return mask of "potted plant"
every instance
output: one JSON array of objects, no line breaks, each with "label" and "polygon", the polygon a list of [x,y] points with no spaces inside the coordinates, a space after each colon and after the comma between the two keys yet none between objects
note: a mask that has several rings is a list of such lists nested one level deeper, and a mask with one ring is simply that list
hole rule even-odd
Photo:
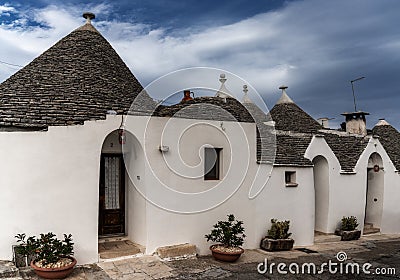
[{"label": "potted plant", "polygon": [[343,216],[341,223],[340,229],[335,230],[335,234],[340,235],[342,241],[356,240],[360,238],[361,234],[361,230],[356,229],[359,224],[358,225],[357,219],[355,216],[345,217]]},{"label": "potted plant", "polygon": [[229,262],[233,262],[237,260],[241,255],[245,251],[239,246],[243,245],[244,239],[246,237],[244,233],[243,221],[235,220],[234,214],[228,214],[228,221],[218,221],[213,227],[210,234],[205,235],[207,242],[210,241],[217,242],[220,244],[215,244],[210,247],[213,257],[217,260]]},{"label": "potted plant", "polygon": [[291,233],[288,232],[289,230],[290,221],[277,221],[277,219],[271,219],[271,227],[268,231],[266,236],[261,240],[260,247],[265,250],[269,251],[273,251],[290,250],[293,248],[294,241],[291,237],[290,239]]},{"label": "potted plant", "polygon": [[35,242],[35,238],[30,236],[27,240],[26,238],[26,234],[24,233],[22,234],[17,234],[15,237],[17,240],[18,245],[14,245],[13,248],[14,262],[17,267],[24,267],[29,266],[30,262],[35,258],[35,251],[36,247]]},{"label": "potted plant", "polygon": [[62,240],[57,239],[55,234],[51,232],[44,234],[40,234],[40,238],[33,236],[29,237],[25,242],[26,234],[21,234],[17,235],[17,242],[21,244],[25,244],[25,255],[35,256],[35,259],[30,262],[30,265],[38,276],[48,279],[61,279],[67,277],[72,271],[77,262],[73,255],[73,250],[72,235],[64,234],[64,239]]}]

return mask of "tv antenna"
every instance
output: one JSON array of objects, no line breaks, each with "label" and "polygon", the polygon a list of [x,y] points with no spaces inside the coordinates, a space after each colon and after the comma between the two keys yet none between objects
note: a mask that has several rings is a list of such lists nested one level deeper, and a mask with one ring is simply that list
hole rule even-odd
[{"label": "tv antenna", "polygon": [[362,76],[364,77],[360,77],[350,81],[351,82],[353,97],[354,102],[354,106],[355,112],[357,112],[356,101],[354,90],[354,88],[353,83],[360,80],[364,79],[366,77]]}]

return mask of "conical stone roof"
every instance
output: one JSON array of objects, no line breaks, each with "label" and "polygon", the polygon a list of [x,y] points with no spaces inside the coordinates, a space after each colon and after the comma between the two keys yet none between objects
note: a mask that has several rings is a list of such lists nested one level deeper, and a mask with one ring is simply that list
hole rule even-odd
[{"label": "conical stone roof", "polygon": [[373,134],[378,135],[379,139],[397,170],[400,171],[400,132],[395,128],[387,122],[382,119],[373,129]]},{"label": "conical stone roof", "polygon": [[143,88],[116,52],[103,36],[94,27],[88,22],[72,32],[12,76],[0,85],[0,130],[15,129],[45,129],[49,126],[56,126],[81,124],[85,121],[105,119],[107,110],[114,110],[119,114],[126,113],[135,97]]},{"label": "conical stone roof", "polygon": [[296,104],[293,101],[286,93],[287,92],[283,91],[282,96],[269,113],[272,119],[275,123],[275,129],[279,130],[288,131],[298,132],[303,133],[314,133],[323,128],[319,123],[304,111]]}]

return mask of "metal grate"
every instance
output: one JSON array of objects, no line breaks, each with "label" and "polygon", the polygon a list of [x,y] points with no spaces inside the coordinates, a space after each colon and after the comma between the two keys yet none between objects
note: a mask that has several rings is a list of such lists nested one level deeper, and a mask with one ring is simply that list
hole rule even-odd
[{"label": "metal grate", "polygon": [[105,209],[120,209],[120,203],[119,199],[120,195],[119,193],[120,175],[120,159],[117,157],[105,157]]}]

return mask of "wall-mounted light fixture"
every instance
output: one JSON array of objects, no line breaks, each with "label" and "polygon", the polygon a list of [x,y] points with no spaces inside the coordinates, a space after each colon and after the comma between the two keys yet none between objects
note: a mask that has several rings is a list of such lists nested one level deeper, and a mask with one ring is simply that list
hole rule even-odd
[{"label": "wall-mounted light fixture", "polygon": [[119,128],[118,130],[119,142],[121,145],[126,144],[126,134],[124,122],[124,115],[122,115],[121,123]]},{"label": "wall-mounted light fixture", "polygon": [[169,146],[164,145],[160,145],[159,147],[159,151],[163,153],[165,153],[169,151]]}]

